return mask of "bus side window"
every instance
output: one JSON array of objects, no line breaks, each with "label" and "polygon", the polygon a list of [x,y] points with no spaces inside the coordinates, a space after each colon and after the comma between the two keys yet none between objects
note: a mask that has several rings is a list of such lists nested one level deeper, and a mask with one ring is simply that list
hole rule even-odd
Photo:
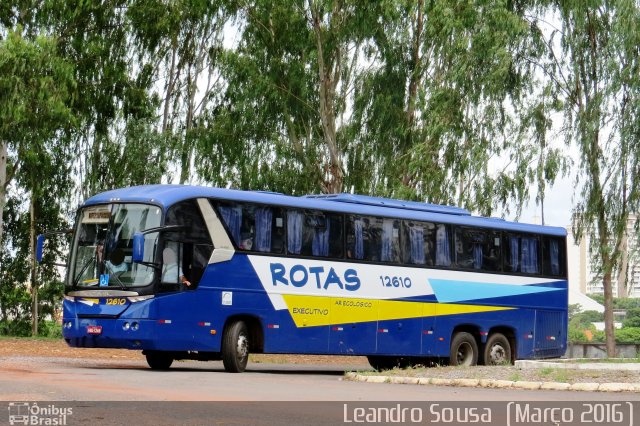
[{"label": "bus side window", "polygon": [[342,216],[333,214],[315,211],[299,212],[301,211],[289,211],[290,222],[288,238],[289,240],[290,252],[294,254],[301,254],[307,256],[341,258],[343,248],[342,235],[343,231]]},{"label": "bus side window", "polygon": [[400,221],[392,219],[382,219],[381,250],[381,260],[385,262],[398,263],[401,261],[400,252]]},{"label": "bus side window", "polygon": [[451,226],[444,224],[436,224],[435,239],[435,262],[436,266],[444,266],[446,267],[451,266]]},{"label": "bus side window", "polygon": [[564,241],[560,238],[548,237],[544,237],[543,242],[543,272],[545,275],[558,276],[565,276],[566,273],[564,269],[565,259],[565,248]]},{"label": "bus side window", "polygon": [[490,272],[498,272],[502,271],[501,239],[500,232],[495,232],[489,231],[487,236],[485,249],[483,253],[483,269]]},{"label": "bus side window", "polygon": [[433,266],[435,261],[435,246],[436,242],[435,225],[429,222],[403,221],[402,227],[403,229],[403,262],[408,264],[419,265]]},{"label": "bus side window", "polygon": [[540,274],[540,242],[538,237],[534,235],[520,234],[505,234],[505,272],[518,272],[532,274]]},{"label": "bus side window", "polygon": [[284,215],[282,209],[246,203],[220,202],[215,205],[234,243],[240,250],[267,253],[284,253]]},{"label": "bus side window", "polygon": [[[191,284],[187,289],[195,289],[198,285],[213,250],[213,246],[208,229],[200,212],[200,208],[195,200],[186,200],[173,206],[168,210],[166,224],[184,226],[180,230],[166,233],[164,237],[166,242],[165,249],[169,248],[173,250],[178,258],[178,268]],[[173,278],[169,282],[174,283]]]},{"label": "bus side window", "polygon": [[331,231],[329,237],[329,251],[328,256],[333,258],[337,258],[339,259],[343,257],[344,246],[343,237],[344,230],[343,217],[342,215],[334,214],[329,214],[327,215],[329,222]]},{"label": "bus side window", "polygon": [[365,259],[365,222],[364,218],[356,216],[348,216],[347,229],[347,258],[362,260]]},{"label": "bus side window", "polygon": [[234,203],[220,203],[216,206],[221,217],[222,221],[226,226],[232,240],[238,247],[240,245],[241,229],[243,214],[242,207]]}]

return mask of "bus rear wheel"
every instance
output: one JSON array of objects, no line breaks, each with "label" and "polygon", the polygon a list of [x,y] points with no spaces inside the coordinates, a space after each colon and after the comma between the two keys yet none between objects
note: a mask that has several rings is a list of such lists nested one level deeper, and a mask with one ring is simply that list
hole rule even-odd
[{"label": "bus rear wheel", "polygon": [[235,321],[228,326],[224,334],[222,345],[222,358],[224,367],[227,372],[238,373],[245,371],[247,365],[249,354],[249,335],[247,325],[242,321]]},{"label": "bus rear wheel", "polygon": [[494,333],[488,338],[484,348],[484,352],[483,357],[485,365],[503,365],[511,363],[511,346],[507,338],[502,333]]},{"label": "bus rear wheel", "polygon": [[479,352],[477,342],[472,334],[465,332],[458,332],[453,337],[450,350],[450,365],[455,366],[472,366],[477,364]]},{"label": "bus rear wheel", "polygon": [[154,370],[168,370],[173,362],[173,357],[167,354],[160,351],[149,351],[145,353],[147,362],[150,368]]}]

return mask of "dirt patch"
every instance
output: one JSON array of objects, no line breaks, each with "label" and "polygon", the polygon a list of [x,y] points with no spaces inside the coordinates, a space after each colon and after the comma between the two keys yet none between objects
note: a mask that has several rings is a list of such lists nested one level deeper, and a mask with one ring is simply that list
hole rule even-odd
[{"label": "dirt patch", "polygon": [[78,348],[69,347],[63,339],[43,339],[21,338],[0,338],[0,356],[20,356],[76,358],[105,359],[116,359],[145,360],[140,351],[134,351],[123,349]]}]

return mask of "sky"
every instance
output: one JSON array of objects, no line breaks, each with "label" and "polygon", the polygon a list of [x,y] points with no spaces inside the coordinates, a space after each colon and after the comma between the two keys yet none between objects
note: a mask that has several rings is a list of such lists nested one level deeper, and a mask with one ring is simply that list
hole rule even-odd
[{"label": "sky", "polygon": [[[574,186],[575,176],[571,176],[560,179],[558,179],[552,188],[547,188],[545,200],[545,208],[544,212],[545,220],[545,225],[565,227],[565,228],[571,224],[571,217],[574,203],[574,199],[576,195]],[[535,194],[526,207],[524,207],[518,222],[541,224],[541,207],[535,203]],[[506,219],[513,220],[514,216],[512,215]]]}]

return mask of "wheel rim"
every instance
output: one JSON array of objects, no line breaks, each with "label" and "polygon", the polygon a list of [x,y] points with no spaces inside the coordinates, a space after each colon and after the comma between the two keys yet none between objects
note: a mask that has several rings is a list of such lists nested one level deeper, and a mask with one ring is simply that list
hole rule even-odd
[{"label": "wheel rim", "polygon": [[492,346],[491,345],[489,355],[489,360],[491,364],[501,364],[506,362],[506,352],[503,346],[499,344],[496,344]]},{"label": "wheel rim", "polygon": [[458,346],[456,360],[457,358],[457,364],[465,366],[471,365],[473,358],[473,349],[470,343],[464,342]]},{"label": "wheel rim", "polygon": [[238,337],[237,344],[237,357],[239,361],[243,360],[247,357],[248,353],[248,339],[246,335],[242,334],[241,333]]}]

